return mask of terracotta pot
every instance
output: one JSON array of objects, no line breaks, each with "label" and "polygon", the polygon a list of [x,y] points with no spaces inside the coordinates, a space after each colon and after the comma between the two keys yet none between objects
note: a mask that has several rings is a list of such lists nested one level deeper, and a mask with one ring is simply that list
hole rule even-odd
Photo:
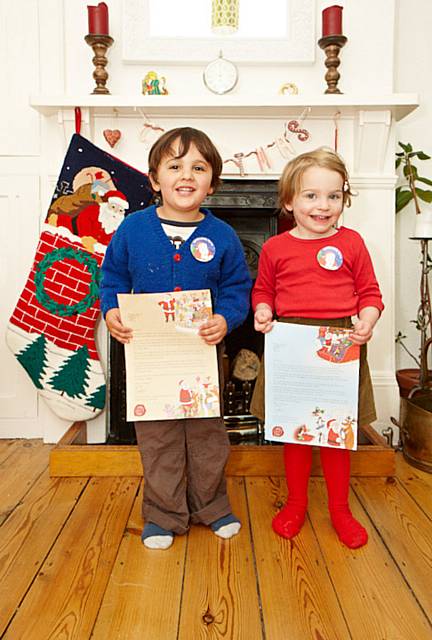
[{"label": "terracotta pot", "polygon": [[412,368],[414,369],[401,369],[396,372],[396,376],[397,382],[399,386],[400,398],[407,398],[410,392],[413,387],[419,384],[420,370]]}]

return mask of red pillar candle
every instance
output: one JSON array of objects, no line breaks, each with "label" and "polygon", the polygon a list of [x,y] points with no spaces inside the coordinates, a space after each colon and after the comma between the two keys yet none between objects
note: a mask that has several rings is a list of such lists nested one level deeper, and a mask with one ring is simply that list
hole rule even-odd
[{"label": "red pillar candle", "polygon": [[88,12],[88,24],[89,34],[107,35],[109,34],[108,21],[108,7],[105,2],[101,2],[96,6],[87,6]]},{"label": "red pillar candle", "polygon": [[343,7],[338,5],[333,5],[323,10],[322,15],[322,36],[342,35],[342,15]]}]

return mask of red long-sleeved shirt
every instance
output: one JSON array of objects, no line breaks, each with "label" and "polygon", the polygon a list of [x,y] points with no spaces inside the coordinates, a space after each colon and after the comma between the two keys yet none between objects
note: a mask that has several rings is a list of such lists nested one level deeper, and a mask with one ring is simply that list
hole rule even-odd
[{"label": "red long-sleeved shirt", "polygon": [[[342,227],[333,236],[314,239],[299,239],[286,232],[271,238],[264,244],[260,255],[257,279],[252,294],[252,303],[254,310],[259,303],[267,303],[279,317],[333,318],[357,315],[362,308],[372,306],[382,311],[384,307],[370,256],[362,238],[356,231]],[[335,247],[341,252],[343,260],[341,266],[335,270],[326,269],[319,264],[317,254],[325,247]]]}]

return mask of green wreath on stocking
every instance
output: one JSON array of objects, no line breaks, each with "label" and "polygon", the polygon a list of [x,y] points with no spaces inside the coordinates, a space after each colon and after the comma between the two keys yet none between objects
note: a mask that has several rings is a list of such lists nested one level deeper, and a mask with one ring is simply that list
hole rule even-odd
[{"label": "green wreath on stocking", "polygon": [[[89,255],[78,249],[64,247],[52,251],[46,255],[37,267],[34,279],[36,290],[36,298],[43,307],[55,315],[65,317],[83,313],[94,304],[99,295],[99,289],[100,271],[97,261]],[[68,259],[75,260],[86,267],[91,275],[91,280],[88,294],[77,303],[70,305],[59,303],[52,299],[46,292],[44,288],[44,283],[47,271],[54,263],[64,259]]]}]

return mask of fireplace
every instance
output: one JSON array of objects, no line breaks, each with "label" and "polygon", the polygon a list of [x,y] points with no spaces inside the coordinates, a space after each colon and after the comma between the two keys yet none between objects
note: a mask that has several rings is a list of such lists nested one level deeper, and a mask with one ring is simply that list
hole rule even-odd
[{"label": "fireplace", "polygon": [[[216,194],[209,196],[204,203],[214,214],[227,222],[234,228],[241,239],[252,278],[256,277],[259,254],[263,243],[278,231],[277,180],[232,180],[226,179]],[[250,441],[254,444],[262,440],[262,429],[258,419],[250,414],[249,405],[254,383],[254,379],[242,379],[233,374],[233,366],[242,357],[255,354],[259,359],[263,352],[263,336],[253,330],[253,315],[251,311],[246,321],[225,339],[224,374],[225,379],[224,392],[224,413],[225,423],[232,442]],[[126,421],[126,403],[124,347],[111,338],[110,345],[108,385],[109,395],[108,420],[108,444],[135,444],[134,423]]]}]

